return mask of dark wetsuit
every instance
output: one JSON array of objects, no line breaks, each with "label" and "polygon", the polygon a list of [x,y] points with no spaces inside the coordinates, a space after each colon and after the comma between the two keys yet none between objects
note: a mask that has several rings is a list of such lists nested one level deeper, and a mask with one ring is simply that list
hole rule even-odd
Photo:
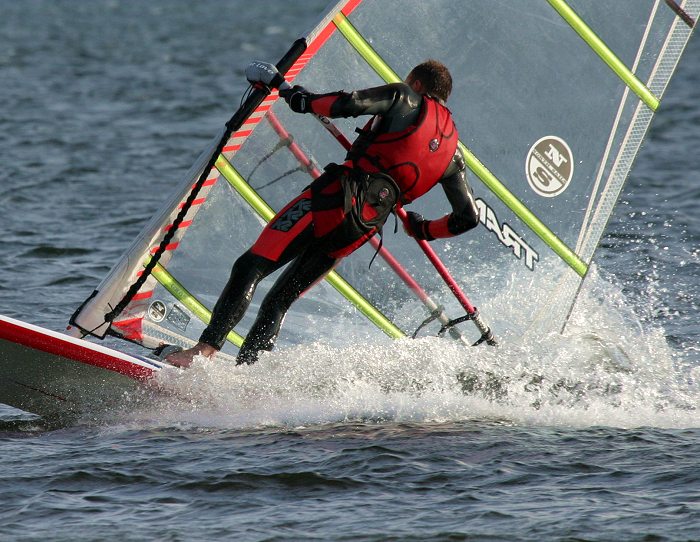
[{"label": "dark wetsuit", "polygon": [[[228,333],[242,318],[251,301],[258,282],[284,265],[291,263],[277,280],[263,301],[256,319],[239,353],[238,363],[253,363],[257,358],[259,351],[272,349],[284,317],[293,302],[307,289],[327,274],[348,251],[330,251],[320,243],[314,231],[314,215],[311,211],[311,190],[307,189],[282,209],[264,229],[253,246],[235,262],[229,280],[214,308],[211,321],[200,337],[200,341],[221,349]],[[372,131],[380,134],[400,132],[415,124],[420,113],[423,98],[403,82],[349,93],[341,92],[309,96],[312,111],[331,117],[356,117],[360,115],[376,115],[372,123]],[[453,211],[440,219],[426,222],[424,231],[429,239],[449,237],[466,231],[478,225],[478,211],[470,188],[466,179],[465,166],[461,153],[457,151],[439,180]],[[370,235],[362,239],[347,239],[350,250],[356,250]]]}]

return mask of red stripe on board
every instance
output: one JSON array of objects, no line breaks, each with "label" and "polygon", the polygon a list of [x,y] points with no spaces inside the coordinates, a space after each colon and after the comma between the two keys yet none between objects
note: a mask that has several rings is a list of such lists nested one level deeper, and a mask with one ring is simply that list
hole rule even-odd
[{"label": "red stripe on board", "polygon": [[[37,350],[79,362],[113,371],[138,380],[145,381],[155,374],[155,370],[113,356],[101,351],[72,342],[69,338],[65,339],[47,334],[0,319],[0,338]],[[84,344],[92,346],[89,342]]]},{"label": "red stripe on board", "polygon": [[223,147],[222,152],[223,153],[225,153],[233,151],[240,149],[241,145],[239,143],[238,145],[234,145],[228,146]]}]

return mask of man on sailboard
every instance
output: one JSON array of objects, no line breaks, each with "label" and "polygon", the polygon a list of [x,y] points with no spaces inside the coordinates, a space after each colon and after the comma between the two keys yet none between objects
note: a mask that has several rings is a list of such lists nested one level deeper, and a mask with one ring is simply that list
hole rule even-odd
[{"label": "man on sailboard", "polygon": [[252,247],[235,261],[229,280],[214,307],[210,322],[193,348],[169,355],[165,360],[179,367],[188,367],[196,355],[211,357],[222,348],[226,336],[245,314],[259,281],[283,266],[289,264],[265,297],[256,318],[238,354],[237,363],[254,363],[261,351],[272,349],[285,315],[293,302],[337,265],[341,259],[355,251],[379,231],[396,205],[408,204],[426,193],[439,183],[443,188],[453,211],[438,220],[426,220],[417,213],[409,212],[406,232],[417,239],[430,240],[455,236],[474,228],[478,223],[478,210],[466,178],[464,159],[459,150],[457,129],[445,104],[452,90],[452,78],[447,68],[438,61],[429,60],[413,68],[404,82],[351,92],[314,94],[299,86],[280,90],[280,95],[294,112],[317,114],[333,118],[373,115],[354,142],[343,165],[329,164],[322,175],[278,213],[266,226]]}]

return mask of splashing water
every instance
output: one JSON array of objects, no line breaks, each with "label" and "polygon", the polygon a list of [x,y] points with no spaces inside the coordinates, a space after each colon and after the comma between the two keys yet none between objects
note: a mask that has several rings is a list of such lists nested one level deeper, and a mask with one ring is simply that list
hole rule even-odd
[{"label": "splashing water", "polygon": [[670,348],[660,327],[642,322],[617,286],[603,279],[594,269],[581,296],[565,334],[552,333],[543,340],[525,340],[492,348],[484,345],[471,349],[453,341],[431,337],[387,343],[332,346],[320,343],[307,344],[263,354],[257,365],[237,367],[230,362],[199,360],[188,371],[164,370],[158,377],[158,384],[174,394],[159,406],[157,416],[204,425],[244,428],[267,426],[292,427],[341,422],[445,422],[479,419],[496,420],[528,425],[693,427],[700,425],[700,416],[694,406],[700,398],[699,374],[684,363],[683,354]]}]

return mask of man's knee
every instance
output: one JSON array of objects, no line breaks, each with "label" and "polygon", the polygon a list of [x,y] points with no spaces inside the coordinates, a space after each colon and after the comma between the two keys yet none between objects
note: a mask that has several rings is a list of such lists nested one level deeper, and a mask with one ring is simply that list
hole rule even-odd
[{"label": "man's knee", "polygon": [[271,271],[269,270],[274,266],[274,262],[262,256],[255,254],[248,250],[239,257],[234,263],[232,270],[231,276],[261,279],[268,275]]}]

